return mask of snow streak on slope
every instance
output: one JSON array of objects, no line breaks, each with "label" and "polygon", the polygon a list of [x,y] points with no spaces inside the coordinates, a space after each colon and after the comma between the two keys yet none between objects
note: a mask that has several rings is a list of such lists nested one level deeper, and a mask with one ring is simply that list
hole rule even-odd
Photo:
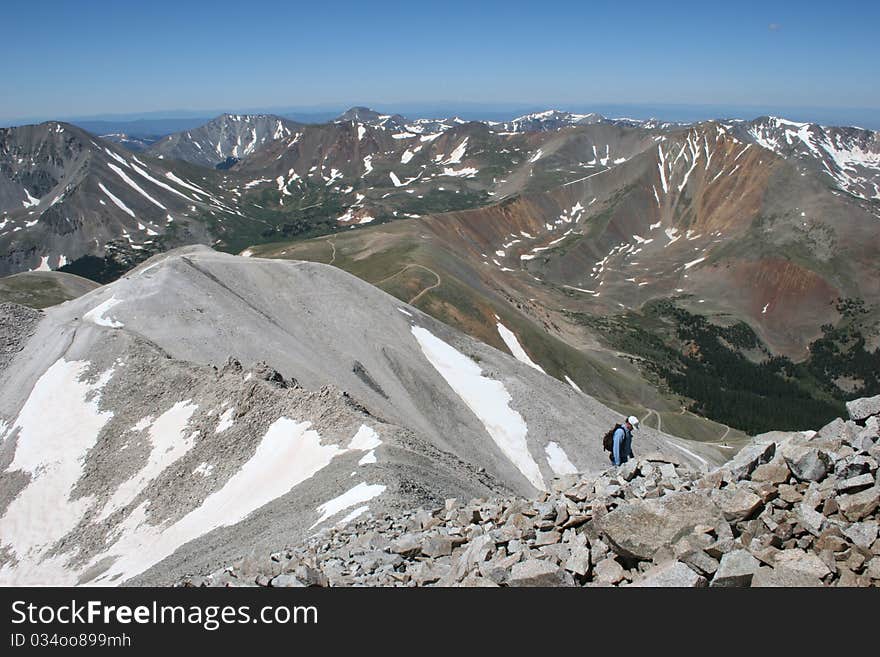
[{"label": "snow streak on slope", "polygon": [[0,521],[0,547],[9,550],[10,559],[0,569],[0,585],[72,584],[71,574],[65,566],[66,558],[62,556],[43,557],[55,544],[76,526],[92,504],[92,497],[70,498],[74,487],[82,475],[84,460],[113,413],[99,411],[102,389],[114,372],[108,369],[92,383],[82,380],[89,367],[86,361],[67,361],[61,357],[37,381],[13,426],[19,430],[14,457],[6,472],[22,471],[31,480],[10,503]]},{"label": "snow streak on slope", "polygon": [[545,449],[548,464],[557,475],[574,474],[579,471],[570,460],[562,448],[558,443],[551,441],[546,445]]},{"label": "snow streak on slope", "polygon": [[583,391],[571,378],[566,375],[564,375],[564,377],[567,383],[574,389],[578,392],[583,393]]},{"label": "snow streak on slope", "polygon": [[134,212],[130,209],[118,198],[106,189],[106,188],[102,183],[98,183],[99,188],[103,191],[114,204],[132,217],[136,217],[135,216]]},{"label": "snow streak on slope", "polygon": [[539,468],[529,451],[526,436],[528,429],[521,415],[508,406],[512,398],[502,383],[483,376],[482,371],[476,363],[425,329],[413,325],[411,331],[426,358],[484,425],[488,433],[501,451],[536,489],[545,491],[545,485]]},{"label": "snow streak on slope", "polygon": [[312,529],[334,515],[341,511],[361,503],[366,502],[378,496],[386,490],[386,486],[377,484],[372,486],[362,482],[339,496],[329,501],[318,506],[317,510],[322,516],[309,528]]},{"label": "snow streak on slope", "polygon": [[323,445],[318,432],[309,429],[311,422],[299,423],[283,416],[271,424],[251,458],[218,490],[206,498],[203,504],[169,527],[151,524],[146,516],[146,502],[140,505],[123,524],[123,534],[107,553],[100,554],[92,561],[97,562],[108,557],[118,557],[108,571],[94,580],[95,584],[107,584],[117,580],[122,581],[141,573],[173,553],[182,545],[219,527],[234,525],[262,506],[283,495],[327,466],[335,456],[346,451],[335,445]]},{"label": "snow streak on slope", "polygon": [[162,210],[167,210],[167,208],[158,201],[152,197],[146,192],[123,171],[118,167],[109,162],[107,166],[120,176],[124,182],[125,182],[133,189]]},{"label": "snow streak on slope", "polygon": [[547,374],[539,365],[532,361],[519,342],[515,334],[498,321],[497,326],[497,330],[514,357],[521,362],[543,373]]},{"label": "snow streak on slope", "polygon": [[188,401],[177,403],[153,422],[149,432],[149,443],[151,450],[146,463],[141,470],[120,485],[105,505],[98,520],[104,520],[117,510],[127,506],[157,477],[168,467],[186,454],[194,445],[193,436],[185,436],[186,425],[198,407]]},{"label": "snow streak on slope", "polygon": [[465,137],[463,141],[456,147],[450,155],[448,159],[443,164],[456,164],[460,163],[462,158],[465,154],[469,137]]}]

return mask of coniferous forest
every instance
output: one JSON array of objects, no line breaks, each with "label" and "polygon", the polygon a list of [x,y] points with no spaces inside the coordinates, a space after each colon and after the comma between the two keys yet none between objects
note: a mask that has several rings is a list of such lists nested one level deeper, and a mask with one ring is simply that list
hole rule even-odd
[{"label": "coniferous forest", "polygon": [[671,300],[650,301],[640,312],[597,318],[578,314],[577,319],[597,330],[611,347],[638,356],[648,374],[671,392],[681,396],[688,410],[751,434],[772,430],[798,430],[818,427],[845,413],[844,401],[880,393],[880,349],[868,350],[862,318],[869,313],[861,300],[839,299],[836,308],[843,318],[838,326],[828,324],[822,327],[823,335],[810,344],[808,359],[797,364],[786,357],[772,355],[748,324],[740,321],[728,326],[721,326],[679,307]]}]

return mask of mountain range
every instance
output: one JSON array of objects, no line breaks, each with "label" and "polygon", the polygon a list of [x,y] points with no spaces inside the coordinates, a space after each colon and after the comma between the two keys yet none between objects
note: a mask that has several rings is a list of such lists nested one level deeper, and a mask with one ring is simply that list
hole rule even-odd
[{"label": "mountain range", "polygon": [[599,476],[609,465],[600,437],[626,414],[641,418],[635,445],[646,463],[679,463],[712,479],[738,448],[765,450],[749,437],[774,428],[799,432],[843,416],[844,400],[880,394],[880,145],[875,132],[798,123],[775,117],[678,124],[548,110],[501,122],[414,118],[356,107],[330,121],[309,125],[270,115],[227,115],[149,143],[101,138],[68,123],[52,122],[0,131],[0,331],[0,584],[166,584],[221,568],[252,550],[268,553],[307,540],[323,527],[441,506],[448,500],[542,496],[577,473]]},{"label": "mountain range", "polygon": [[[515,354],[495,318],[514,326],[525,357],[563,382],[567,380],[618,409],[635,411],[687,437],[731,439],[785,420],[795,429],[841,413],[842,399],[874,391],[880,318],[876,223],[880,217],[880,148],[876,131],[798,123],[775,117],[685,124],[547,110],[504,122],[406,118],[357,107],[324,124],[304,124],[269,115],[223,115],[198,128],[167,136],[135,153],[69,125],[55,122],[0,132],[0,273],[58,269],[107,283],[156,252],[198,242],[233,253],[326,262],[345,269],[486,343]],[[756,400],[744,392],[731,409],[717,394],[701,400],[706,375],[735,390],[749,377],[767,381]],[[816,418],[793,410],[808,399]]]}]

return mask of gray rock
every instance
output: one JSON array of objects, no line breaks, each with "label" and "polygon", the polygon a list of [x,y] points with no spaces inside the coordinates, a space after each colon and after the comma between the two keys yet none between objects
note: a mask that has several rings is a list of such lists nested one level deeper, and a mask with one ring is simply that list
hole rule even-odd
[{"label": "gray rock", "polygon": [[754,573],[758,570],[760,564],[757,559],[746,550],[739,549],[724,554],[711,584],[714,587],[746,587],[750,586]]},{"label": "gray rock", "polygon": [[555,525],[559,526],[563,526],[569,518],[569,514],[568,505],[559,502],[556,506],[556,512]]},{"label": "gray rock", "polygon": [[304,587],[305,585],[298,578],[291,574],[283,574],[272,578],[269,584],[272,587],[280,588],[283,587]]},{"label": "gray rock", "polygon": [[765,444],[754,444],[748,445],[740,450],[727,466],[735,478],[740,479],[749,475],[753,472],[758,465],[769,462],[773,457],[776,450],[776,446],[775,442],[770,442]]},{"label": "gray rock", "polygon": [[874,521],[866,521],[852,524],[841,529],[842,533],[856,545],[868,549],[873,545],[878,536],[878,522]]},{"label": "gray rock", "polygon": [[404,557],[409,557],[414,556],[420,553],[422,548],[422,544],[421,537],[415,534],[405,534],[391,542],[391,551]]},{"label": "gray rock", "polygon": [[419,586],[432,583],[437,582],[447,576],[451,570],[451,565],[437,562],[432,563],[422,562],[413,567],[412,577]]},{"label": "gray rock", "polygon": [[637,587],[667,587],[688,588],[703,587],[707,586],[707,579],[680,561],[672,561],[653,567],[631,585]]},{"label": "gray rock", "polygon": [[865,473],[860,475],[848,478],[837,482],[835,487],[838,491],[852,493],[861,491],[871,487],[875,484],[875,477],[869,473]]},{"label": "gray rock", "polygon": [[774,568],[786,568],[790,570],[802,573],[820,579],[830,574],[831,572],[827,565],[817,556],[811,552],[807,552],[801,549],[788,549],[780,552],[776,555],[774,563]]},{"label": "gray rock", "polygon": [[841,418],[836,418],[824,426],[817,432],[813,439],[818,442],[832,441],[844,438],[847,436],[847,426],[845,421]]},{"label": "gray rock", "polygon": [[815,447],[799,446],[788,449],[785,456],[786,463],[794,476],[801,481],[820,481],[825,478],[832,467],[832,459],[825,451]]},{"label": "gray rock", "polygon": [[844,480],[849,479],[864,474],[869,474],[872,470],[876,471],[877,467],[877,462],[867,456],[860,455],[840,459],[835,466],[835,473],[839,479]]},{"label": "gray rock", "polygon": [[622,505],[596,522],[606,541],[616,553],[641,560],[650,560],[659,549],[671,545],[680,537],[692,532],[697,525],[717,527],[727,524],[720,510],[706,495],[695,492],[676,492],[657,499],[643,500]]},{"label": "gray rock", "polygon": [[727,522],[735,522],[749,518],[756,514],[762,506],[762,498],[743,488],[729,488],[713,490],[711,494],[712,501],[720,508]]},{"label": "gray rock", "polygon": [[841,495],[837,497],[837,502],[840,512],[849,520],[853,522],[858,521],[867,516],[875,511],[880,503],[880,488],[876,487],[858,493],[849,495]]},{"label": "gray rock", "polygon": [[[570,545],[562,543],[550,544],[538,547],[537,550],[542,558],[546,558],[557,563],[564,563],[570,555],[571,549]],[[532,556],[537,556],[533,554]]]},{"label": "gray rock", "polygon": [[542,520],[555,520],[556,516],[556,505],[550,502],[536,504],[535,509],[538,514],[538,518]]},{"label": "gray rock", "polygon": [[434,558],[444,556],[451,555],[454,543],[453,539],[446,536],[432,536],[423,541],[420,548],[422,554],[426,556]]},{"label": "gray rock", "polygon": [[680,557],[680,561],[686,564],[700,574],[711,577],[718,569],[719,563],[702,550],[696,550],[685,554]]},{"label": "gray rock", "polygon": [[562,534],[555,530],[537,532],[534,545],[537,547],[559,543]]},{"label": "gray rock", "polygon": [[862,398],[847,402],[846,407],[851,419],[858,422],[864,420],[872,416],[880,415],[880,394],[869,398]]},{"label": "gray rock", "polygon": [[791,474],[790,470],[784,462],[776,461],[760,465],[752,472],[751,477],[752,481],[759,482],[765,482],[773,484],[778,484],[786,482],[790,478]]},{"label": "gray rock", "polygon": [[403,557],[399,554],[390,554],[383,551],[373,550],[362,554],[353,555],[352,560],[359,565],[363,571],[371,571],[375,570],[382,565],[387,565],[396,566],[403,562]]},{"label": "gray rock", "polygon": [[825,517],[805,503],[800,503],[796,509],[796,516],[799,523],[808,531],[815,536],[819,536],[823,529],[826,521]]},{"label": "gray rock", "polygon": [[619,582],[624,579],[624,568],[614,559],[610,557],[598,562],[594,568],[594,578],[599,581],[610,584],[614,584]]},{"label": "gray rock", "polygon": [[487,587],[494,588],[500,585],[491,579],[471,573],[463,579],[459,586],[466,588],[476,588]]},{"label": "gray rock", "polygon": [[585,547],[579,546],[572,551],[564,566],[565,570],[583,576],[589,572],[590,566],[590,551]]},{"label": "gray rock", "polygon": [[630,460],[618,467],[617,475],[627,481],[631,481],[635,476],[638,469],[638,461],[631,459]]},{"label": "gray rock", "polygon": [[819,587],[823,586],[822,581],[817,577],[801,571],[792,570],[784,566],[774,568],[766,567],[762,567],[757,570],[752,578],[751,586],[754,588],[781,587],[789,588],[794,587]]},{"label": "gray rock", "polygon": [[570,574],[557,566],[547,561],[535,559],[530,559],[515,564],[512,568],[507,584],[514,587],[540,587],[573,586],[574,582]]},{"label": "gray rock", "polygon": [[551,482],[551,488],[553,492],[560,493],[564,493],[577,485],[579,480],[577,474],[566,474],[564,475],[559,475],[553,478]]},{"label": "gray rock", "polygon": [[792,504],[799,502],[803,499],[803,494],[799,491],[797,486],[786,484],[780,484],[778,487],[779,498],[787,503]]},{"label": "gray rock", "polygon": [[602,560],[609,551],[608,546],[600,540],[591,541],[590,549],[591,557],[591,562],[595,564]]},{"label": "gray rock", "polygon": [[329,586],[329,582],[327,576],[319,570],[307,565],[300,565],[294,572],[294,576],[305,586],[310,587],[314,586],[319,587],[325,587]]},{"label": "gray rock", "polygon": [[863,441],[861,447],[866,450],[871,446],[866,447],[864,441],[869,441],[871,444],[880,438],[880,416],[873,416],[867,420],[864,428],[859,431],[858,438]]}]

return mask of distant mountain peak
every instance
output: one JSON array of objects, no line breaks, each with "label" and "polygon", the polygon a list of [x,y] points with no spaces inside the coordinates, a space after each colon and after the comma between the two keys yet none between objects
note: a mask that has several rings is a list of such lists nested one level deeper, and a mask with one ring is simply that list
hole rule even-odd
[{"label": "distant mountain peak", "polygon": [[356,106],[347,110],[336,119],[337,122],[343,122],[355,120],[368,123],[379,120],[383,115],[376,111],[364,106]]}]

